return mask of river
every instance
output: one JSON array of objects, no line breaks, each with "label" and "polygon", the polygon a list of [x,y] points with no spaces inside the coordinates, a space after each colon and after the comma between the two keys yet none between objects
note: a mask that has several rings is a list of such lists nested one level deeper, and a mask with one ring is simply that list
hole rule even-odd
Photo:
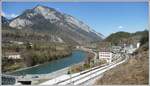
[{"label": "river", "polygon": [[19,75],[34,74],[45,74],[53,72],[64,68],[72,65],[83,61],[83,59],[84,61],[86,57],[86,53],[84,51],[76,50],[72,52],[72,55],[66,57],[58,60],[53,61],[43,64],[42,64],[38,66],[33,67],[26,69],[14,72],[13,71],[13,75]]}]

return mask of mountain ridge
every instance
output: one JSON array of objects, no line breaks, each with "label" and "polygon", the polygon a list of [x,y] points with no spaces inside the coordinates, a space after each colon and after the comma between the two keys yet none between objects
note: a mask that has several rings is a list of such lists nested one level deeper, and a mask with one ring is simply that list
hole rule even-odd
[{"label": "mountain ridge", "polygon": [[[87,42],[100,41],[103,39],[103,35],[90,28],[88,25],[84,24],[85,23],[81,21],[72,16],[65,13],[62,13],[58,11],[53,8],[48,7],[41,5],[37,5],[37,6],[31,9],[29,9],[25,10],[22,14],[15,18],[11,20],[11,22],[9,24],[10,27],[18,29],[26,29],[24,28],[31,30],[31,29],[35,31],[42,31],[42,30],[47,32],[48,31],[56,35],[62,39],[68,39],[78,43],[79,44],[83,44],[83,42]],[[65,38],[66,36],[67,34],[67,38]]]}]

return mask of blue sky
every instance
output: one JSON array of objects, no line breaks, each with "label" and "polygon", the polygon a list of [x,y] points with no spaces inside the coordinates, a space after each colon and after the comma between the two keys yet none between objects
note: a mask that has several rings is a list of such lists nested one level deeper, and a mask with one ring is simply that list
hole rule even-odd
[{"label": "blue sky", "polygon": [[94,3],[80,3],[82,2],[76,3],[65,3],[67,2],[62,3],[42,2],[3,2],[2,5],[3,9],[2,7],[3,15],[4,15],[8,18],[16,17],[16,16],[21,14],[24,10],[33,8],[34,7],[37,5],[42,5],[54,8],[57,10],[67,14],[69,14],[73,16],[82,21],[88,25],[93,29],[98,32],[103,34],[105,37],[115,32],[120,31],[134,32],[143,30],[147,28],[148,26],[148,3],[146,2],[137,2],[119,3],[115,2],[107,3],[98,2]]}]

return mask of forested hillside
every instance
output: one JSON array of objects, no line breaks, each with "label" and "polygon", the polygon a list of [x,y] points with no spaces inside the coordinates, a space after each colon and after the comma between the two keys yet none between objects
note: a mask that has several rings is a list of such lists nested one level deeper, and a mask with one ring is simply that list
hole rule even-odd
[{"label": "forested hillside", "polygon": [[124,32],[123,31],[119,32],[113,33],[107,37],[104,41],[106,42],[110,42],[114,45],[116,45],[120,43],[124,43],[128,44],[140,41],[141,40],[141,36],[142,37],[147,34],[148,34],[148,30],[143,30],[145,31],[139,31],[134,33]]}]

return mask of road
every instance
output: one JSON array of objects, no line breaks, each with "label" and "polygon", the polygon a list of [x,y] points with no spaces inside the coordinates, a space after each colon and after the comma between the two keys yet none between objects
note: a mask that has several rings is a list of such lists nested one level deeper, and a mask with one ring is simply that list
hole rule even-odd
[{"label": "road", "polygon": [[40,84],[41,85],[66,85],[70,84],[77,85],[83,84],[89,80],[95,78],[97,76],[101,75],[105,72],[111,69],[112,68],[116,67],[116,66],[125,62],[128,58],[127,56],[120,56],[120,58],[113,62],[109,64],[106,64],[102,67],[98,66],[84,71],[78,73],[67,75],[68,74],[64,75],[63,75],[59,77],[53,79]]}]

